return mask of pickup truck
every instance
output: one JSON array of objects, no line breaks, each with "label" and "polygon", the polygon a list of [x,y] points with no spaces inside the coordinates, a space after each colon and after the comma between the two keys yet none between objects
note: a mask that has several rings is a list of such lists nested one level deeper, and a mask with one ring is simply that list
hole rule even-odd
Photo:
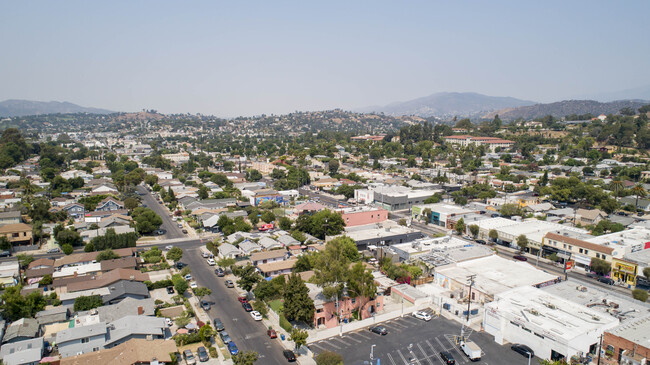
[{"label": "pickup truck", "polygon": [[472,341],[461,341],[460,346],[462,350],[468,357],[471,361],[479,361],[481,357],[481,349],[477,344]]}]

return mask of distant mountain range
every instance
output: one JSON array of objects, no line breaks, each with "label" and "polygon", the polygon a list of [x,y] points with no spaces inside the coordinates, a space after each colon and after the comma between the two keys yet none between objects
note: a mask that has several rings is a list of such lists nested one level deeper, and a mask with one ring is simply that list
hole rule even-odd
[{"label": "distant mountain range", "polygon": [[545,104],[538,104],[513,108],[508,108],[485,114],[483,118],[491,120],[497,113],[501,119],[508,120],[514,120],[519,118],[528,119],[540,118],[549,115],[560,118],[572,114],[582,115],[588,113],[596,116],[602,114],[617,114],[623,108],[628,107],[635,110],[644,105],[650,104],[650,101],[638,100],[621,100],[602,103],[594,100],[566,100],[563,101]]},{"label": "distant mountain range", "polygon": [[45,102],[25,100],[7,100],[0,102],[0,117],[8,117],[34,115],[64,113],[82,113],[105,114],[115,113],[109,110],[96,108],[84,107],[68,102],[59,102],[55,101]]},{"label": "distant mountain range", "polygon": [[391,103],[385,106],[378,106],[363,108],[358,111],[367,112],[377,112],[395,116],[400,115],[415,115],[423,117],[428,117],[479,116],[492,111],[530,105],[534,105],[536,102],[507,97],[497,97],[468,92],[442,92],[408,101]]}]

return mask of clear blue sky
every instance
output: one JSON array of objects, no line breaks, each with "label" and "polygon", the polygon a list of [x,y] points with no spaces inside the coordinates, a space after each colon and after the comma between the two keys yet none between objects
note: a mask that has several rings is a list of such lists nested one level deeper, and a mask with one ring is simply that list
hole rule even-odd
[{"label": "clear blue sky", "polygon": [[468,91],[547,102],[585,95],[650,86],[650,1],[519,1],[417,1],[210,1],[0,1],[0,100],[17,99],[70,101],[77,104],[132,112],[145,108],[163,111],[213,114],[226,117],[342,107],[348,109],[411,99],[442,91]]}]

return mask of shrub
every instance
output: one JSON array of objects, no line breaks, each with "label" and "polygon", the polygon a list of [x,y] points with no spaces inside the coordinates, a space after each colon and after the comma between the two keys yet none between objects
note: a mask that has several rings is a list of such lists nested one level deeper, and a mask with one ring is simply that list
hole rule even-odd
[{"label": "shrub", "polygon": [[286,318],[282,315],[279,322],[280,326],[288,333],[292,333],[291,332],[293,329],[292,325],[289,322]]},{"label": "shrub", "polygon": [[648,292],[642,289],[634,289],[632,292],[633,298],[640,301],[645,302],[647,301],[648,297]]},{"label": "shrub", "polygon": [[72,245],[68,244],[64,244],[62,247],[62,249],[65,255],[69,255],[73,253],[74,249],[73,249]]},{"label": "shrub", "polygon": [[339,365],[343,364],[343,359],[341,355],[337,353],[330,351],[324,351],[316,356],[314,359],[317,365]]},{"label": "shrub", "polygon": [[81,296],[75,299],[74,304],[74,311],[85,311],[102,306],[103,304],[102,298],[98,295],[91,296]]},{"label": "shrub", "polygon": [[211,347],[208,347],[208,351],[211,358],[218,358],[218,353],[217,349],[213,346],[209,346]]},{"label": "shrub", "polygon": [[193,333],[189,334],[184,334],[176,336],[175,339],[177,346],[183,346],[189,344],[201,342],[201,339],[199,333]]}]

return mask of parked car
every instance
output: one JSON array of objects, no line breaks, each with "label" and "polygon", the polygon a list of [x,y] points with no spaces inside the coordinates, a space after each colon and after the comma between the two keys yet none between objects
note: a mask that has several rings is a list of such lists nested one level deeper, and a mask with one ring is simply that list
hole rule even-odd
[{"label": "parked car", "polygon": [[187,365],[192,365],[196,364],[196,360],[191,350],[188,349],[183,352],[183,357],[186,362]]},{"label": "parked car", "polygon": [[9,257],[11,256],[11,252],[9,251],[1,251],[0,253],[0,257]]},{"label": "parked car", "polygon": [[525,256],[521,255],[515,255],[514,254],[513,259],[521,261],[527,261],[527,258]]},{"label": "parked car", "polygon": [[242,306],[246,312],[250,312],[254,310],[253,309],[250,303],[246,302],[247,303],[242,303]]},{"label": "parked car", "polygon": [[182,223],[178,223],[178,227],[181,228],[183,228],[183,224]]},{"label": "parked car", "polygon": [[202,300],[201,303],[201,308],[206,311],[209,311],[211,307],[210,303],[204,300]]},{"label": "parked car", "polygon": [[198,284],[194,281],[190,282],[190,285],[189,285],[191,289],[196,289],[198,288]]},{"label": "parked car", "polygon": [[381,326],[375,326],[370,328],[370,331],[377,334],[383,335],[387,335],[387,330],[385,327]]},{"label": "parked car", "polygon": [[179,261],[178,263],[177,261],[175,265],[178,270],[182,270],[183,268],[187,266],[188,265],[184,263]]},{"label": "parked car", "polygon": [[597,279],[599,278],[599,275],[597,273],[589,272],[585,275],[590,278]]},{"label": "parked car", "polygon": [[207,260],[207,264],[211,266],[217,265],[216,264],[216,263],[214,259],[212,258],[208,258]]},{"label": "parked car", "polygon": [[167,317],[166,319],[165,317],[165,319],[167,326],[171,327],[173,325],[173,321],[172,319]]},{"label": "parked car", "polygon": [[174,294],[175,290],[174,292],[174,287],[172,286],[170,286],[166,288],[167,293],[170,294]]},{"label": "parked car", "polygon": [[234,288],[234,284],[232,280],[226,280],[225,283],[226,287],[230,288]]},{"label": "parked car", "polygon": [[214,322],[214,329],[219,332],[226,330],[220,318],[215,318],[213,322]]},{"label": "parked car", "polygon": [[170,250],[174,247],[173,245],[169,245],[165,247],[165,250],[169,251]]},{"label": "parked car", "polygon": [[296,361],[296,357],[292,350],[284,350],[283,353],[284,357],[286,358],[288,362],[294,362]]},{"label": "parked car", "polygon": [[446,351],[442,351],[441,353],[440,351],[440,356],[444,364],[450,365],[454,365],[455,364],[455,360],[451,354],[452,353],[450,353]]},{"label": "parked car", "polygon": [[218,277],[222,277],[225,276],[225,270],[222,268],[217,268],[216,270],[215,268],[215,273]]},{"label": "parked car", "polygon": [[48,254],[53,253],[59,253],[60,251],[61,250],[57,247],[53,248],[52,248],[48,250],[47,251]]},{"label": "parked car", "polygon": [[532,349],[529,347],[525,345],[521,344],[513,344],[511,347],[512,350],[528,358],[530,356],[531,358],[534,357],[534,353]]},{"label": "parked car", "polygon": [[250,313],[252,318],[256,321],[261,321],[263,318],[260,312],[256,311],[251,311]]},{"label": "parked car", "polygon": [[199,359],[200,362],[205,362],[209,360],[209,356],[207,351],[204,346],[200,346],[197,350],[197,355]]},{"label": "parked car", "polygon": [[191,280],[192,280],[192,275],[190,274],[186,274],[188,275],[185,275],[184,279],[188,281]]},{"label": "parked car", "polygon": [[246,296],[239,296],[238,299],[239,302],[243,304],[244,303],[248,303],[248,300]]},{"label": "parked car", "polygon": [[163,235],[167,232],[163,229],[159,229],[154,232],[157,235]]},{"label": "parked car", "polygon": [[231,343],[231,339],[228,333],[229,332],[223,331],[222,330],[219,334],[220,337],[223,343],[227,345],[230,341]]},{"label": "parked car", "polygon": [[424,311],[417,311],[413,313],[413,315],[414,317],[425,321],[430,321],[432,318],[432,316],[428,313]]},{"label": "parked car", "polygon": [[233,341],[230,341],[228,344],[228,349],[231,355],[236,355],[240,352],[239,351],[237,347]]},{"label": "parked car", "polygon": [[615,281],[612,279],[607,277],[601,276],[599,276],[597,280],[602,283],[609,284],[607,285],[611,285],[615,284]]},{"label": "parked car", "polygon": [[187,229],[182,229],[182,233],[184,234],[188,234],[188,233]]},{"label": "parked car", "polygon": [[480,239],[475,241],[476,243],[485,245],[486,243],[486,241],[484,240],[483,240]]},{"label": "parked car", "polygon": [[277,338],[277,334],[275,330],[271,329],[270,329],[268,330],[267,331],[267,335],[272,339],[273,339]]}]

